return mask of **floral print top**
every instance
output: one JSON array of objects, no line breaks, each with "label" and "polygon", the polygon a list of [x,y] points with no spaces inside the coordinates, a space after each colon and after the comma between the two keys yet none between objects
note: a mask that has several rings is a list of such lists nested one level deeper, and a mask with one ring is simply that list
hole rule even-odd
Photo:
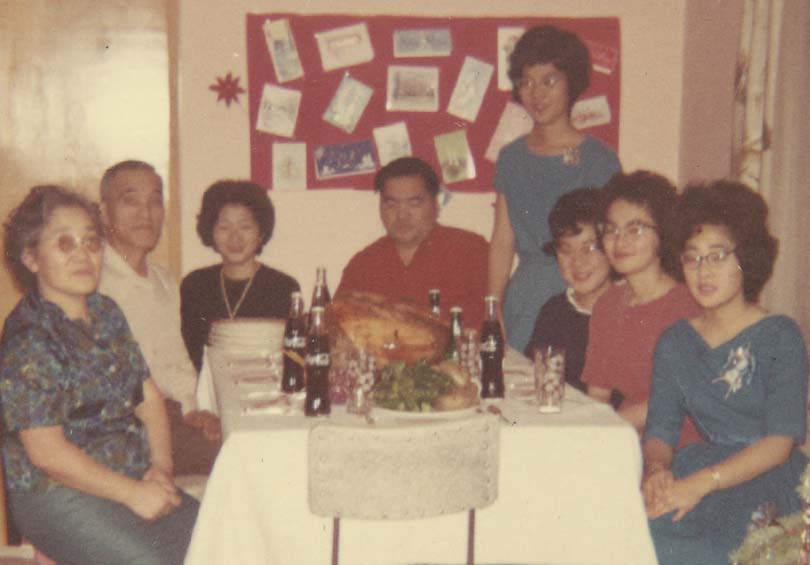
[{"label": "floral print top", "polygon": [[45,300],[35,292],[29,292],[20,301],[6,320],[0,345],[0,398],[4,427],[3,450],[7,488],[12,491],[44,492],[57,484],[31,463],[20,441],[19,432],[26,429],[53,426],[62,426],[64,437],[98,462],[115,471],[139,479],[150,465],[147,431],[133,410],[143,399],[143,381],[149,377],[147,366],[121,311],[113,300],[98,293],[88,297],[91,324],[70,320],[58,306]]}]

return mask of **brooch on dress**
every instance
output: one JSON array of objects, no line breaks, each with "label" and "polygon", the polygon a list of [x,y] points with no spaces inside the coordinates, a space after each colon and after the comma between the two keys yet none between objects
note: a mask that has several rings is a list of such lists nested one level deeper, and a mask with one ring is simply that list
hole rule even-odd
[{"label": "brooch on dress", "polygon": [[756,361],[750,351],[750,343],[746,345],[730,349],[726,363],[722,366],[722,375],[711,382],[724,382],[728,387],[725,396],[726,400],[731,395],[750,383],[756,366]]},{"label": "brooch on dress", "polygon": [[580,162],[580,151],[579,146],[569,146],[564,149],[563,156],[563,163],[568,166],[577,166]]}]

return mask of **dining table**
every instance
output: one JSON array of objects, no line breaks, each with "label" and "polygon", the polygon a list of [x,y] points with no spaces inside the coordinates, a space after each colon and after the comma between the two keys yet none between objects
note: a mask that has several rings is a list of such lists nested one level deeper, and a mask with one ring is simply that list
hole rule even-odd
[{"label": "dining table", "polygon": [[[642,461],[638,434],[606,404],[595,401],[573,387],[566,387],[560,413],[541,413],[531,394],[533,364],[517,351],[507,350],[504,362],[506,397],[477,408],[450,414],[400,414],[374,409],[368,417],[349,413],[344,405],[334,404],[328,417],[305,417],[302,393],[292,395],[282,404],[253,409],[245,404],[245,386],[269,368],[278,371],[278,359],[234,357],[208,347],[198,387],[198,404],[220,415],[224,441],[206,487],[186,560],[188,565],[229,564],[330,564],[332,545],[332,519],[311,514],[308,504],[308,436],[315,425],[386,426],[410,426],[436,420],[482,417],[481,412],[494,412],[500,416],[498,498],[489,506],[477,510],[475,521],[475,561],[484,564],[656,564],[640,489]],[[342,520],[340,534],[341,562],[347,564],[464,563],[467,539],[467,514],[463,512],[418,520]]]}]

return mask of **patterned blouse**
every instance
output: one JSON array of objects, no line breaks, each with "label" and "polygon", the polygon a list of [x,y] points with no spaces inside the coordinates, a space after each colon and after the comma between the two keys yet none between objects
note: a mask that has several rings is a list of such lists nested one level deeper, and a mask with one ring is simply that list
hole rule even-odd
[{"label": "patterned blouse", "polygon": [[146,429],[135,415],[134,409],[143,399],[143,381],[149,377],[147,366],[121,311],[113,300],[100,294],[89,295],[90,324],[70,320],[58,306],[41,298],[36,292],[29,292],[20,301],[6,320],[0,345],[0,394],[4,427],[3,450],[7,487],[13,491],[46,491],[57,484],[31,463],[20,441],[19,431],[37,427],[62,426],[64,437],[98,462],[115,471],[139,479],[151,464]]}]

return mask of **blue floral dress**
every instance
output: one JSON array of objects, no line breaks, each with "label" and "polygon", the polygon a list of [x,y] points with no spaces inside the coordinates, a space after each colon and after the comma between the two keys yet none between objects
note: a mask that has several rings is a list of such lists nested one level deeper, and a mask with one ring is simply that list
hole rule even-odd
[{"label": "blue floral dress", "polygon": [[602,187],[613,175],[622,169],[615,153],[596,138],[589,136],[579,145],[576,159],[567,159],[561,155],[540,156],[530,151],[524,136],[504,147],[498,157],[494,182],[496,189],[504,195],[515,240],[515,248],[520,262],[507,287],[503,307],[508,343],[519,351],[523,351],[528,343],[540,308],[552,297],[565,289],[565,285],[559,273],[555,258],[545,255],[541,247],[552,238],[548,226],[548,215],[560,196],[575,189],[585,187]]},{"label": "blue floral dress", "polygon": [[149,375],[146,364],[121,311],[112,299],[99,294],[89,295],[88,300],[91,322],[86,326],[69,319],[58,306],[31,292],[23,297],[5,322],[0,353],[0,390],[5,434],[3,448],[7,485],[10,491],[45,492],[57,484],[31,463],[19,438],[19,431],[35,427],[62,426],[65,438],[100,463],[117,472],[139,479],[150,465],[150,453],[146,430],[135,414],[135,409],[143,400],[143,382]]},{"label": "blue floral dress", "polygon": [[[794,321],[784,316],[769,316],[750,326],[722,345],[711,348],[687,320],[680,320],[663,334],[656,349],[645,439],[655,437],[675,447],[685,414],[690,414],[706,443],[688,445],[675,453],[671,471],[677,479],[720,462],[767,436],[787,436],[803,443],[806,427],[806,404],[808,367],[802,333]],[[795,446],[792,454],[785,463],[743,484],[709,494],[678,523],[673,523],[671,513],[650,521],[651,532],[660,565],[729,563],[728,555],[742,543],[751,514],[761,503],[774,502],[781,515],[797,511],[802,506],[795,491],[807,460]]]},{"label": "blue floral dress", "polygon": [[0,390],[4,428],[3,449],[10,514],[20,533],[57,563],[143,563],[182,564],[198,510],[197,502],[181,493],[181,504],[167,515],[151,522],[142,519],[125,505],[68,487],[48,476],[31,462],[20,438],[20,431],[41,427],[60,426],[66,439],[100,464],[137,481],[151,465],[147,430],[134,411],[144,400],[143,382],[149,377],[147,365],[119,307],[111,298],[98,294],[88,295],[89,324],[69,319],[60,307],[32,291],[24,296],[6,320],[0,350]]}]

